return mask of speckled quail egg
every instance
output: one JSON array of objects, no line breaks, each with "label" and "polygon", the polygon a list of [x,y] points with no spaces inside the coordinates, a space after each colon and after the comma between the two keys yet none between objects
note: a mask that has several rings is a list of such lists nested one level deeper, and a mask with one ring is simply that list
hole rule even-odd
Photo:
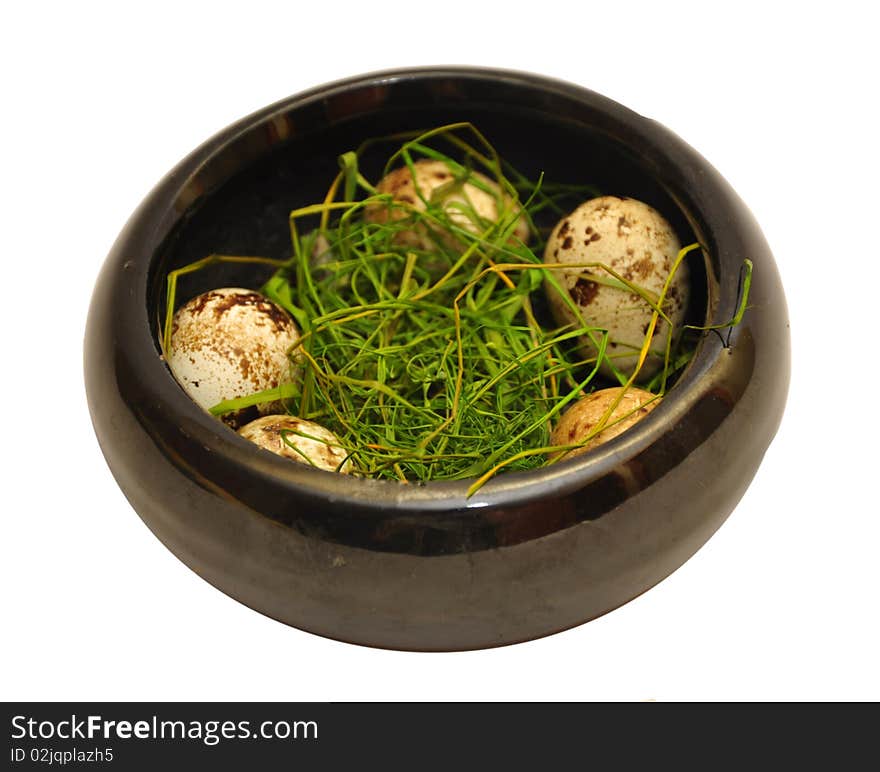
[{"label": "speckled quail egg", "polygon": [[[481,186],[458,178],[444,161],[422,159],[414,163],[415,176],[406,165],[392,171],[381,180],[376,188],[378,193],[391,194],[394,205],[380,204],[368,206],[364,218],[369,222],[381,223],[402,220],[410,216],[410,210],[425,212],[427,201],[441,205],[451,221],[463,229],[475,234],[483,231],[489,222],[497,222],[500,216],[510,216],[514,211],[509,207],[518,206],[507,195],[500,192],[498,184],[479,172],[471,171],[467,179],[477,181]],[[429,251],[435,249],[437,240],[453,248],[461,246],[455,236],[447,231],[427,227],[423,221],[411,228],[399,231],[394,237],[397,244]],[[511,237],[526,242],[529,235],[529,225],[524,215],[520,215]],[[507,206],[502,206],[499,213],[499,202],[506,202]]]},{"label": "speckled quail egg", "polygon": [[[626,377],[632,374],[649,328],[653,310],[646,300],[628,289],[601,284],[589,279],[590,275],[613,280],[612,275],[600,267],[573,267],[589,263],[604,264],[631,283],[658,298],[681,248],[679,240],[671,225],[659,212],[641,201],[613,196],[602,196],[583,203],[555,226],[545,248],[544,262],[572,264],[571,268],[557,269],[555,274],[561,286],[581,312],[579,318],[555,289],[547,285],[549,302],[556,321],[561,325],[592,326],[608,330],[606,355]],[[687,265],[683,261],[674,274],[663,308],[676,329],[683,324],[690,293],[690,279]],[[639,372],[639,377],[649,377],[662,367],[669,325],[660,317],[656,326],[648,356]],[[582,342],[585,353],[595,356],[597,348],[585,335]],[[603,373],[612,377],[613,371],[605,361],[602,367]]]},{"label": "speckled quail egg", "polygon": [[[190,397],[205,410],[225,400],[236,398],[273,388],[291,380],[296,375],[287,353],[300,338],[299,330],[287,312],[259,293],[245,288],[222,288],[206,292],[190,300],[177,311],[173,319],[171,341],[168,363],[175,377]],[[277,402],[260,406],[261,412],[279,410]],[[236,424],[234,417],[227,422]]]},{"label": "speckled quail egg", "polygon": [[[581,447],[564,453],[565,458],[582,454],[619,435],[643,418],[658,405],[661,399],[659,396],[635,387],[615,387],[596,391],[577,400],[565,411],[551,435],[551,445],[557,446],[576,444],[586,439],[599,425],[606,413],[616,401],[620,400],[611,412],[601,429]],[[559,455],[557,451],[551,457]]]},{"label": "speckled quail egg", "polygon": [[238,430],[240,435],[265,449],[284,457],[329,471],[338,471],[344,474],[348,474],[354,471],[354,466],[334,433],[319,424],[289,415],[266,415],[249,423]]}]

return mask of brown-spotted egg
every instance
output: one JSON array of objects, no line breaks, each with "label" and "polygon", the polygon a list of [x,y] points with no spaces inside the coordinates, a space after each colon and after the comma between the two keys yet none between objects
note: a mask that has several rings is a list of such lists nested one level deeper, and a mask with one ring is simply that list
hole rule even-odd
[{"label": "brown-spotted egg", "polygon": [[[300,337],[299,330],[287,312],[259,293],[245,288],[222,288],[206,292],[192,299],[179,309],[173,318],[171,344],[168,360],[172,373],[189,396],[206,410],[223,401],[274,388],[293,379],[295,372],[287,353]],[[277,402],[260,406],[260,412],[278,410]]]},{"label": "brown-spotted egg", "polygon": [[[554,317],[560,325],[591,326],[608,330],[606,355],[625,376],[631,375],[637,364],[638,356],[649,330],[653,309],[645,299],[625,286],[611,286],[592,280],[591,276],[612,280],[612,274],[600,266],[607,266],[624,279],[658,298],[682,247],[671,225],[659,212],[639,200],[604,195],[583,203],[556,225],[546,245],[544,259],[545,264],[564,263],[572,266],[553,271],[559,283],[579,312],[577,316],[557,291],[548,285],[548,298]],[[675,271],[662,308],[677,329],[683,324],[690,292],[689,270],[683,261]],[[669,325],[660,317],[655,328],[648,356],[639,372],[639,377],[649,377],[662,367]],[[585,335],[581,342],[586,353],[596,356],[597,346]],[[613,371],[605,361],[601,369],[606,375],[613,376]]]},{"label": "brown-spotted egg", "polygon": [[338,471],[344,474],[353,473],[354,467],[347,453],[334,433],[319,424],[289,415],[267,415],[250,422],[238,430],[240,435],[263,448],[283,457],[329,471]]},{"label": "brown-spotted egg", "polygon": [[[661,397],[636,387],[615,387],[596,391],[577,400],[564,413],[552,433],[550,443],[555,446],[573,445],[584,441],[582,446],[563,453],[564,457],[572,457],[582,454],[619,435],[643,418],[659,404]],[[552,454],[551,458],[559,455],[560,451]]]},{"label": "brown-spotted egg", "polygon": [[[487,224],[498,222],[501,217],[510,217],[520,208],[510,197],[500,191],[498,184],[481,173],[472,171],[465,177],[458,177],[444,161],[421,159],[413,164],[414,175],[406,165],[390,172],[376,186],[377,193],[391,194],[392,204],[373,204],[366,208],[365,219],[369,222],[383,223],[390,221],[401,221],[411,216],[412,211],[426,212],[426,201],[440,205],[452,223],[466,231],[476,234],[485,230]],[[440,228],[428,228],[423,221],[411,228],[402,228],[395,236],[395,242],[401,246],[408,246],[429,251],[435,249],[437,240],[453,248],[460,245],[455,235]],[[520,213],[511,237],[526,242],[530,233],[527,219]]]}]

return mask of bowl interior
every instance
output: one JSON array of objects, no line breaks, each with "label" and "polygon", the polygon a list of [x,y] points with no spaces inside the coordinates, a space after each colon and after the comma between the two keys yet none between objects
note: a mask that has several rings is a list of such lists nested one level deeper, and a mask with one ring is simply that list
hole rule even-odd
[{"label": "bowl interior", "polygon": [[[506,96],[491,89],[491,79],[462,79],[464,92],[455,91],[455,78],[398,83],[393,86],[364,85],[287,103],[242,122],[239,130],[208,151],[199,169],[183,185],[175,206],[180,215],[155,255],[150,269],[148,304],[157,350],[165,299],[166,272],[214,253],[287,259],[291,253],[287,214],[294,208],[322,201],[338,169],[338,157],[371,138],[463,121],[473,122],[505,159],[532,180],[542,173],[553,182],[595,185],[602,193],[640,198],[660,211],[673,225],[683,245],[700,239],[698,214],[687,211],[670,190],[661,165],[622,132],[610,129],[599,111],[593,124],[587,112],[574,118],[561,99],[554,103],[539,86],[519,87]],[[219,264],[179,279],[177,305],[206,290],[222,286],[259,287],[272,270],[260,266]],[[689,322],[700,324],[707,317],[707,267],[697,252],[690,257],[693,288]],[[388,155],[400,145],[399,141],[378,144],[361,159],[361,169],[371,181],[378,181]],[[553,215],[540,224],[550,228],[557,218]],[[482,100],[473,93],[473,89],[486,89]],[[218,431],[227,431],[218,420]]]}]

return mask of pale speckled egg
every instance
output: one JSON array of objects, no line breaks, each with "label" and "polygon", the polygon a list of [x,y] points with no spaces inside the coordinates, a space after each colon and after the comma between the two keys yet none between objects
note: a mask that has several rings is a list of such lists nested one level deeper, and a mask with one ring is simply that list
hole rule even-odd
[{"label": "pale speckled egg", "polygon": [[[477,180],[492,193],[470,182],[459,180],[444,161],[422,159],[414,163],[415,177],[405,165],[384,176],[377,186],[377,192],[392,195],[394,205],[378,204],[367,207],[364,218],[369,222],[381,223],[401,220],[411,216],[411,210],[422,212],[426,210],[425,200],[441,205],[451,221],[462,229],[475,234],[483,231],[488,223],[497,222],[500,216],[510,216],[516,203],[500,191],[498,184],[481,173],[472,171],[467,178]],[[403,229],[394,236],[398,245],[431,251],[438,240],[452,248],[461,246],[453,234],[428,227],[422,222],[410,229]],[[524,215],[519,216],[511,238],[526,242],[529,236],[529,225]]]},{"label": "pale speckled egg", "polygon": [[250,422],[238,430],[240,435],[267,450],[289,459],[314,466],[327,471],[338,471],[344,474],[352,473],[355,469],[346,451],[335,434],[319,424],[289,415],[267,415]]},{"label": "pale speckled egg", "polygon": [[[581,312],[577,317],[556,290],[547,285],[549,302],[556,321],[561,325],[592,326],[608,330],[609,339],[606,354],[625,376],[631,375],[637,364],[638,354],[644,343],[653,311],[645,299],[627,289],[604,285],[591,280],[590,274],[610,279],[612,275],[600,267],[574,267],[589,263],[605,265],[634,285],[659,296],[681,248],[679,240],[671,225],[659,212],[641,201],[613,196],[601,196],[584,203],[555,225],[545,249],[544,262],[572,264],[571,268],[556,269],[555,273],[559,283]],[[688,266],[683,261],[674,274],[663,308],[677,330],[683,324],[690,293],[690,280]],[[639,373],[639,377],[649,377],[662,367],[669,325],[659,317],[646,361]],[[586,354],[595,356],[597,349],[586,336],[581,340]],[[601,369],[604,374],[611,376],[613,372],[606,362]]]},{"label": "pale speckled egg", "polygon": [[[565,411],[551,435],[551,445],[557,446],[575,444],[585,439],[598,428],[598,432],[581,447],[564,453],[565,457],[572,457],[582,454],[619,435],[643,418],[659,404],[661,398],[657,395],[635,387],[615,387],[596,391],[577,400]],[[619,402],[613,409],[605,422],[600,426],[602,418],[619,397]],[[552,453],[551,458],[560,454]]]},{"label": "pale speckled egg", "polygon": [[[168,363],[175,377],[190,397],[205,410],[225,400],[241,397],[278,386],[293,379],[295,373],[288,355],[289,350],[300,338],[299,330],[287,312],[259,293],[245,288],[222,288],[206,292],[192,299],[179,309],[174,316]],[[278,411],[278,403],[260,405],[260,412]]]}]

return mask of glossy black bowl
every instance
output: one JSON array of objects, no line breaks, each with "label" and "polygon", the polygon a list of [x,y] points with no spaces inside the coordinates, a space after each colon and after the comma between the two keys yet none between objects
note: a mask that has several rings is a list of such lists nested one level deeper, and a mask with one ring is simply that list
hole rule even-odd
[{"label": "glossy black bowl", "polygon": [[[535,638],[588,621],[634,598],[674,571],[700,547],[728,516],[751,480],[780,422],[789,380],[789,335],[784,295],[772,255],[749,211],[719,174],[687,144],[660,125],[586,89],[529,74],[479,69],[434,68],[377,73],[327,85],[274,104],[222,131],[188,156],[159,183],[134,214],[109,254],[96,285],[86,330],[85,373],[91,417],[107,462],[132,505],[160,540],[199,575],[236,599],[287,624],[332,638],[374,646],[420,650],[486,648]],[[337,169],[337,156],[373,136],[460,120],[474,121],[509,159],[529,174],[545,170],[549,180],[594,182],[604,191],[648,200],[707,249],[696,268],[700,314],[707,324],[725,323],[735,313],[743,259],[755,263],[749,310],[728,341],[707,333],[688,368],[658,408],[630,431],[584,456],[538,471],[500,475],[468,499],[464,481],[409,485],[344,477],[279,458],[247,442],[197,407],[176,384],[160,356],[157,328],[166,270],[215,252],[288,257],[288,210],[320,199]],[[255,283],[249,268],[226,268],[196,276],[184,290],[189,297],[212,286]]]}]

